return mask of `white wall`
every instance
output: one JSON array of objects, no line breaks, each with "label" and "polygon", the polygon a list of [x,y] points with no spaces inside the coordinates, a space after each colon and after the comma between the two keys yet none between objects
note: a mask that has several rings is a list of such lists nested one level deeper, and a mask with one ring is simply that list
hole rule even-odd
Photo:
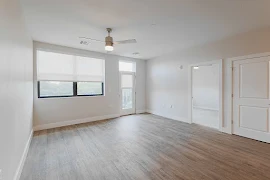
[{"label": "white wall", "polygon": [[210,66],[200,66],[199,69],[193,69],[192,75],[193,89],[193,107],[205,109],[215,110],[219,110],[219,66],[218,64],[214,64]]},{"label": "white wall", "polygon": [[[270,52],[270,28],[267,28],[259,30],[245,33],[212,43],[189,49],[182,51],[173,52],[147,61],[147,107],[148,111],[163,116],[184,121],[189,122],[188,115],[188,67],[190,64],[194,64],[198,62],[210,61],[215,60],[258,53]],[[230,110],[226,108],[228,103],[225,99],[224,117],[225,121],[224,124],[224,129],[230,129],[230,125],[231,117],[227,115]],[[229,92],[228,87],[224,86],[226,98],[227,97],[226,92]],[[179,68],[182,64],[183,69]],[[225,80],[224,84],[226,84]]]},{"label": "white wall", "polygon": [[[49,127],[53,127],[66,122],[67,121],[80,120],[84,120],[89,121],[93,119],[105,119],[102,117],[109,117],[118,116],[120,112],[119,89],[119,71],[118,60],[136,61],[137,74],[136,87],[137,94],[136,99],[136,104],[137,112],[145,112],[145,78],[146,74],[145,69],[146,63],[144,60],[140,60],[129,58],[122,57],[113,55],[82,50],[38,42],[34,42],[34,63],[36,59],[35,53],[35,49],[44,49],[51,50],[56,52],[69,53],[80,55],[85,55],[90,57],[103,58],[105,59],[105,96],[87,97],[79,97],[57,98],[37,98],[37,90],[36,73],[34,73],[34,125],[35,129],[39,129],[50,124]],[[34,64],[34,71],[36,70],[36,66]],[[52,123],[58,123],[53,125]]]},{"label": "white wall", "polygon": [[0,117],[0,169],[2,169],[2,180],[13,180],[21,160],[23,153],[32,130],[33,100],[33,58],[32,41],[25,28],[20,6],[17,0],[1,0],[0,3],[0,80],[0,110],[1,108]]}]

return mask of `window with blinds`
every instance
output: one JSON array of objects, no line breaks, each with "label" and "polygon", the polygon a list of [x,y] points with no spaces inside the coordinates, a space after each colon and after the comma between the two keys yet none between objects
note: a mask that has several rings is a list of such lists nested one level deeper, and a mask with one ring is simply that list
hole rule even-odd
[{"label": "window with blinds", "polygon": [[99,59],[79,56],[57,53],[38,50],[37,53],[37,72],[38,90],[38,94],[39,98],[54,97],[86,96],[91,96],[104,95],[104,91],[105,67],[104,69],[105,62],[103,59]]}]

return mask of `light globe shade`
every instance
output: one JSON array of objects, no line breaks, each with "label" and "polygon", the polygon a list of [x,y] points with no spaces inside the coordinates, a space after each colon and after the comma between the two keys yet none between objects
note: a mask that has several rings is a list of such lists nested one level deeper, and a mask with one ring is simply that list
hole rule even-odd
[{"label": "light globe shade", "polygon": [[105,46],[105,50],[108,51],[113,51],[114,49],[114,47],[112,46]]}]

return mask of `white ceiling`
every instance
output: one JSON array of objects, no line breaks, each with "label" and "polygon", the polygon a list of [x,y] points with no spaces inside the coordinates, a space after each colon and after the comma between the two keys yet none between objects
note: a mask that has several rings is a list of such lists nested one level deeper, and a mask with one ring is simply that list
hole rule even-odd
[{"label": "white ceiling", "polygon": [[[34,40],[77,48],[101,52],[105,52],[103,43],[93,42],[87,46],[79,44],[78,36],[85,36],[103,40],[107,34],[105,28],[109,27],[113,28],[113,34],[114,40],[137,39],[138,44],[120,45],[115,46],[114,54],[130,57],[149,59],[173,51],[191,47],[224,38],[239,33],[265,27],[270,25],[270,0],[20,0],[24,11],[26,22]],[[139,55],[133,55],[134,52],[139,52]]]}]

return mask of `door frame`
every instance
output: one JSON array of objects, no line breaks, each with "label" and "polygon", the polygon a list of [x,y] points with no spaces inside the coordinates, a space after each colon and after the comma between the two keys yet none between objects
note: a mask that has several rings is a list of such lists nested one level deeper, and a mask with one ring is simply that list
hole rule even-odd
[{"label": "door frame", "polygon": [[225,119],[228,124],[223,128],[223,132],[230,134],[233,134],[233,110],[233,88],[234,90],[233,81],[233,65],[234,61],[250,59],[264,57],[270,56],[270,52],[265,52],[267,53],[250,54],[252,55],[241,56],[232,58],[229,58],[224,61],[225,63],[225,72],[226,76],[224,77],[226,90],[225,91],[225,97],[224,102],[225,100],[226,105],[224,108],[226,115]]},{"label": "door frame", "polygon": [[[119,108],[120,116],[135,114],[136,114],[136,74],[135,72],[123,71],[119,71],[119,102],[120,100]],[[122,93],[121,89],[122,91],[121,82],[122,84],[121,75],[124,74],[133,75],[133,101],[134,113],[128,114],[123,114],[122,111]]]},{"label": "door frame", "polygon": [[221,132],[224,125],[223,114],[223,61],[221,58],[220,60],[216,60],[212,61],[201,62],[194,64],[189,65],[188,72],[189,77],[188,78],[189,82],[188,80],[188,117],[190,125],[192,122],[193,124],[192,118],[193,120],[192,115],[193,103],[192,99],[193,93],[193,71],[193,67],[199,66],[203,66],[216,64],[219,65],[219,132],[220,130]]}]

